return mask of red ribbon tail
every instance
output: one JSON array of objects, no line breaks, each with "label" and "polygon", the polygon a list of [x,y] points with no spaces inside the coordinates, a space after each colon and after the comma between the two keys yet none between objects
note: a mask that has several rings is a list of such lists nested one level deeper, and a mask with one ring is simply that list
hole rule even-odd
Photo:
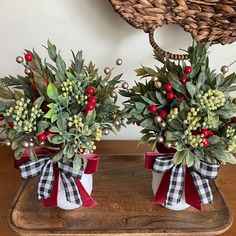
[{"label": "red ribbon tail", "polygon": [[58,193],[59,177],[59,171],[57,165],[55,165],[53,166],[54,174],[54,184],[53,184],[51,196],[48,198],[43,200],[43,203],[44,207],[48,208],[51,207],[57,207],[58,203],[57,201]]},{"label": "red ribbon tail", "polygon": [[79,187],[81,197],[83,202],[82,205],[86,207],[91,207],[96,205],[97,204],[89,194],[88,194],[83,185],[79,179],[75,178],[75,182],[76,182],[78,189]]},{"label": "red ribbon tail", "polygon": [[165,203],[167,196],[167,194],[169,187],[171,172],[171,170],[167,170],[169,171],[166,171],[163,175],[161,182],[158,188],[153,200],[153,204],[161,204]]},{"label": "red ribbon tail", "polygon": [[197,190],[194,183],[189,169],[187,168],[186,167],[185,182],[185,197],[186,203],[187,203],[193,207],[199,210],[201,210],[201,201],[198,194]]}]

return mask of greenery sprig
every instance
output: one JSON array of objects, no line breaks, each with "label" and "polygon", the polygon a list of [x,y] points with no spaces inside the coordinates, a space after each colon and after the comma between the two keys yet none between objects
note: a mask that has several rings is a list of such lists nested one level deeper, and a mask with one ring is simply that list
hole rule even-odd
[{"label": "greenery sprig", "polygon": [[189,65],[186,65],[185,61],[180,61],[177,63],[171,61],[155,51],[154,56],[156,60],[162,63],[162,67],[151,68],[143,66],[136,70],[137,75],[146,82],[136,82],[135,86],[129,89],[120,91],[121,95],[128,98],[124,103],[124,107],[123,113],[128,119],[127,123],[137,124],[143,128],[141,132],[142,134],[141,143],[147,143],[154,149],[161,144],[168,148],[176,148],[176,153],[173,160],[176,164],[183,164],[189,167],[194,166],[199,169],[201,159],[214,164],[221,164],[227,162],[236,163],[235,158],[231,153],[236,151],[236,136],[235,132],[236,126],[235,120],[236,109],[235,100],[229,93],[236,90],[236,74],[234,73],[227,75],[210,70],[209,66],[208,49],[210,44],[202,44],[194,42],[187,52],[189,56]]},{"label": "greenery sprig", "polygon": [[48,63],[46,59],[43,61],[35,51],[26,50],[24,58],[20,56],[15,59],[25,67],[25,76],[9,76],[0,79],[0,96],[3,100],[0,103],[0,113],[1,126],[7,135],[8,139],[7,143],[11,145],[16,159],[20,159],[26,148],[30,148],[30,159],[33,161],[37,160],[37,156],[34,150],[34,146],[42,145],[48,147],[58,147],[59,151],[53,158],[54,162],[73,160],[75,170],[79,169],[81,162],[85,161],[83,157],[84,152],[93,152],[96,148],[95,141],[99,141],[104,134],[108,134],[110,130],[114,132],[119,131],[122,124],[121,112],[115,103],[117,98],[115,90],[120,86],[121,80],[121,74],[112,78],[110,69],[104,77],[98,75],[98,70],[92,62],[86,65],[80,50],[76,55],[72,51],[73,59],[70,66],[68,67],[57,50],[55,45],[48,41],[46,49],[53,64]]}]

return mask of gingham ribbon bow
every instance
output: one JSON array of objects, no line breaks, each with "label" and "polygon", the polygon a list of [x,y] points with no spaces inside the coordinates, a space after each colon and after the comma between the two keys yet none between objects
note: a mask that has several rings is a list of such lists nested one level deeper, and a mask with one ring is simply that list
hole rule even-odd
[{"label": "gingham ribbon bow", "polygon": [[[28,162],[19,166],[22,178],[25,180],[30,179],[36,176],[41,174],[37,189],[38,199],[46,199],[51,197],[53,187],[55,179],[54,174],[54,166],[53,162],[51,158],[42,158],[35,162]],[[57,164],[58,168],[65,191],[66,197],[69,202],[77,204],[82,205],[83,200],[80,194],[80,191],[78,187],[74,178],[82,179],[81,178],[84,172],[84,167],[83,165],[78,173],[73,173],[72,162],[67,165],[59,162]]]},{"label": "gingham ribbon bow", "polygon": [[[167,171],[171,169],[170,182],[165,204],[170,205],[179,203],[183,194],[184,188],[185,166],[181,165],[177,165],[173,164],[172,159],[173,161],[173,155],[163,157],[156,157],[153,167],[153,171],[157,173],[162,173]],[[197,190],[201,203],[205,204],[212,203],[213,199],[211,188],[209,184],[209,179],[215,179],[218,173],[219,165],[212,165],[205,162],[201,161],[199,170],[191,169],[190,170],[191,175],[195,186]]]},{"label": "gingham ribbon bow", "polygon": [[179,203],[185,190],[185,199],[187,203],[198,209],[201,209],[201,203],[204,204],[213,203],[213,195],[208,181],[216,178],[220,166],[215,164],[216,165],[209,164],[202,160],[200,162],[200,166],[199,170],[192,168],[188,168],[183,165],[174,165],[173,160],[174,153],[169,154],[151,153],[146,153],[146,160],[145,164],[146,168],[151,169],[157,173],[164,173],[164,174],[153,201],[156,204],[162,204],[171,205]]}]

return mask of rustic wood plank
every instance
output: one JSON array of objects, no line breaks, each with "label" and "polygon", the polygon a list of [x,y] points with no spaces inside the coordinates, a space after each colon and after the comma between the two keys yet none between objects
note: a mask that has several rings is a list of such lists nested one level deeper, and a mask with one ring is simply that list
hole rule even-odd
[{"label": "rustic wood plank", "polygon": [[[0,219],[0,236],[16,236],[17,234],[9,229],[6,218],[7,210],[9,208],[14,196],[19,188],[21,182],[18,171],[14,170],[12,163],[12,153],[9,148],[4,147],[0,147],[0,156],[1,160],[0,171]],[[217,181],[220,188],[223,192],[227,199],[235,216],[236,210],[236,186],[235,182],[236,176],[236,166],[230,165],[226,165],[221,168]],[[144,153],[148,148],[144,146],[140,146],[137,151],[137,141],[103,141],[98,144],[98,148],[97,152],[106,154],[113,153],[122,153],[121,149],[122,150],[126,150],[130,154],[139,152]],[[232,236],[236,235],[236,221],[232,226],[227,232],[221,235]],[[121,235],[125,236],[124,234]]]}]

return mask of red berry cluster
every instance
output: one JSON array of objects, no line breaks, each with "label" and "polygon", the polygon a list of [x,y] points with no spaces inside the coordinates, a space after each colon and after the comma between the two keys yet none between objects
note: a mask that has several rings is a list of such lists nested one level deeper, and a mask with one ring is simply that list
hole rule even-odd
[{"label": "red berry cluster", "polygon": [[0,114],[0,121],[3,121],[5,119],[3,114],[1,112]]},{"label": "red berry cluster", "polygon": [[49,135],[53,134],[53,132],[49,130],[47,131],[46,131],[43,133],[38,135],[38,137],[37,137],[40,142],[43,142],[47,140],[45,139],[47,139]]},{"label": "red berry cluster", "polygon": [[88,112],[93,110],[95,109],[95,105],[97,100],[96,97],[93,96],[95,91],[94,88],[95,87],[90,86],[86,89],[88,90],[86,91],[89,97],[89,102],[86,106],[85,113],[89,113]]},{"label": "red berry cluster", "polygon": [[[215,131],[210,130],[206,129],[202,129],[201,134],[203,134],[205,138],[204,139],[202,143],[204,147],[208,147],[209,145],[209,140],[208,138],[213,136],[216,135]],[[200,130],[198,129],[192,132],[194,133],[191,133],[195,136],[200,135]]]},{"label": "red berry cluster", "polygon": [[[185,75],[189,75],[192,71],[192,67],[190,66],[186,66],[184,69],[184,73]],[[188,80],[186,76],[181,76],[179,80],[183,85],[187,85],[185,84],[189,81]]]},{"label": "red berry cluster", "polygon": [[168,83],[169,84],[166,84],[164,88],[167,93],[166,96],[168,100],[173,100],[175,97],[175,95],[173,91],[172,92],[173,87],[172,84]]},{"label": "red berry cluster", "polygon": [[13,128],[15,124],[13,123],[15,122],[9,122],[8,124],[10,128]]},{"label": "red berry cluster", "polygon": [[160,110],[158,113],[159,116],[164,120],[167,118],[168,114],[168,112],[167,111],[163,109],[164,110]]},{"label": "red berry cluster", "polygon": [[157,111],[157,107],[154,103],[152,106],[151,104],[148,108],[152,113],[156,113]]},{"label": "red berry cluster", "polygon": [[[165,110],[163,109],[158,111],[158,115],[163,119],[166,119],[168,115],[168,112]],[[157,107],[154,103],[153,105],[151,105],[147,108],[153,113],[157,113]]]}]

